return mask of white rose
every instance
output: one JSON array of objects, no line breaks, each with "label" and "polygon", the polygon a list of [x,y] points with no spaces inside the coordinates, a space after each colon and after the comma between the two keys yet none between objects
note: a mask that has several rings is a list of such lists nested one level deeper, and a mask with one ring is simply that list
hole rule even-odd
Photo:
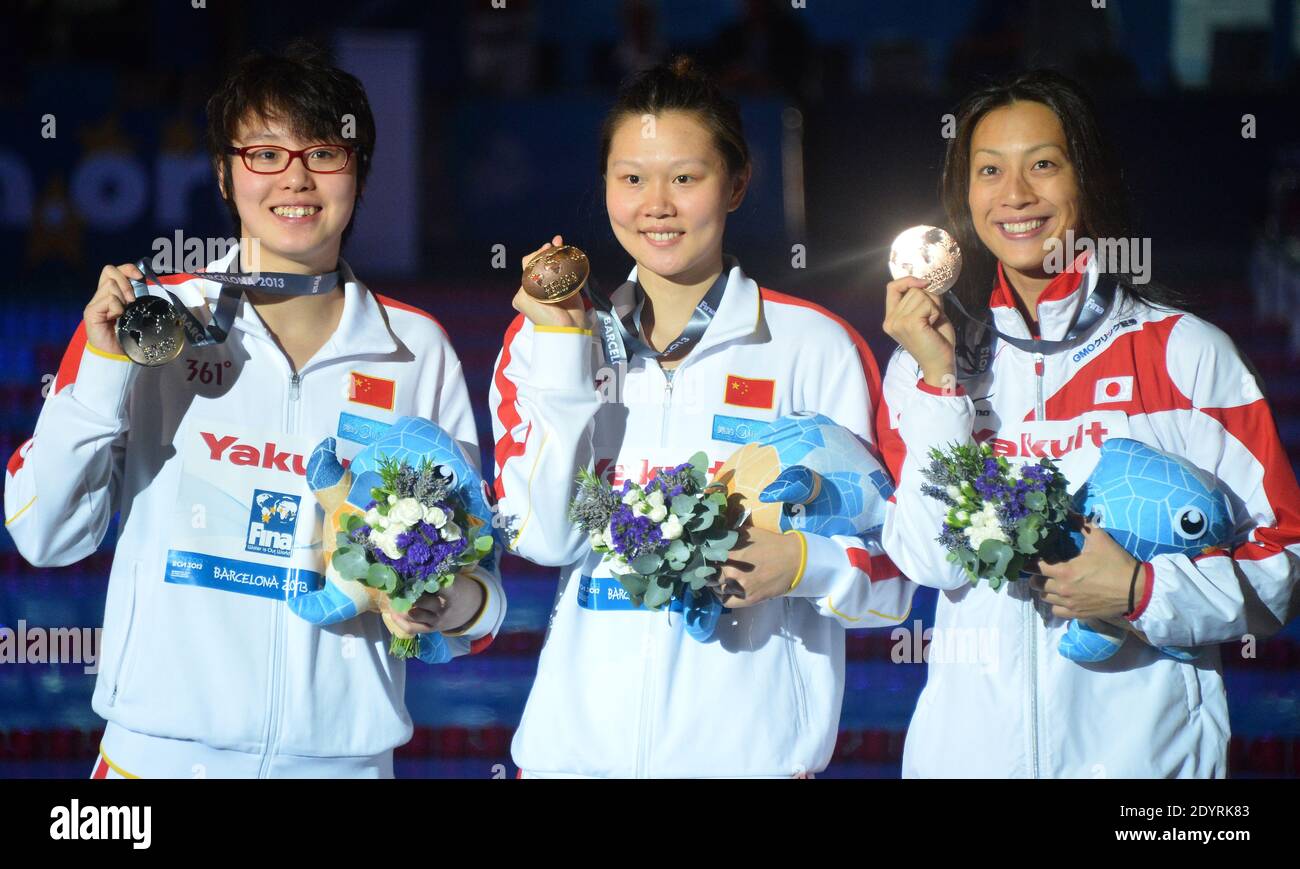
[{"label": "white rose", "polygon": [[397,496],[394,494],[390,494],[387,500],[389,505],[397,504]]},{"label": "white rose", "polygon": [[370,508],[366,513],[363,520],[373,529],[383,529],[387,524],[387,519],[379,512],[377,508]]},{"label": "white rose", "polygon": [[636,505],[641,499],[642,495],[637,489],[633,488],[628,490],[628,492],[622,496],[622,503],[631,506]]},{"label": "white rose", "polygon": [[955,485],[950,485],[946,487],[946,492],[951,499],[955,500],[961,500],[961,490]]},{"label": "white rose", "polygon": [[661,532],[665,540],[674,540],[679,538],[683,531],[683,527],[678,517],[674,514],[668,517],[661,527]]},{"label": "white rose", "polygon": [[392,559],[400,559],[404,554],[403,550],[398,546],[396,538],[400,532],[395,529],[390,529],[380,533],[372,533],[370,536],[371,541],[388,557]]},{"label": "white rose", "polygon": [[614,550],[615,546],[611,530],[607,525],[602,534],[602,540],[606,548],[610,550]]},{"label": "white rose", "polygon": [[415,498],[401,498],[397,503],[390,508],[388,515],[390,523],[397,523],[408,528],[415,525],[423,519],[424,513],[424,508]]},{"label": "white rose", "polygon": [[971,518],[978,517],[980,524],[986,527],[999,527],[999,519],[997,513],[996,505],[992,503],[986,503],[982,509]]},{"label": "white rose", "polygon": [[461,539],[462,535],[461,528],[454,522],[448,521],[438,530],[443,539],[447,541],[453,541]]},{"label": "white rose", "polygon": [[970,543],[971,548],[978,551],[981,544],[987,540],[997,540],[1003,542],[1009,542],[999,526],[972,526],[963,530]]},{"label": "white rose", "polygon": [[663,523],[669,514],[668,509],[663,505],[652,508],[647,514],[651,521],[658,523]]},{"label": "white rose", "polygon": [[448,519],[447,512],[435,505],[433,506],[424,507],[423,516],[423,520],[436,528],[442,528],[444,524]]},{"label": "white rose", "polygon": [[646,497],[646,501],[652,509],[656,509],[664,507],[665,503],[663,492],[656,489]]},{"label": "white rose", "polygon": [[601,532],[593,530],[589,534],[589,540],[590,544],[594,549],[604,544],[604,538]]}]

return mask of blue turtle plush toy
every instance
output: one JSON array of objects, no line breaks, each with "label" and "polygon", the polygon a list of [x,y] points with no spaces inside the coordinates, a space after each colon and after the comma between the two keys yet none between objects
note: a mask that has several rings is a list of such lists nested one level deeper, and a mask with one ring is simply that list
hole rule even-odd
[{"label": "blue turtle plush toy", "polygon": [[[417,467],[426,459],[439,466],[456,481],[456,490],[472,522],[488,526],[499,545],[499,530],[495,527],[484,481],[475,467],[467,460],[456,439],[428,419],[406,416],[398,418],[386,431],[360,452],[346,469],[337,457],[334,437],[325,438],[312,452],[306,470],[307,484],[325,511],[324,551],[327,581],[321,590],[289,598],[288,605],[295,614],[316,625],[329,625],[352,618],[365,611],[379,611],[378,589],[370,589],[358,581],[343,580],[331,566],[331,558],[343,516],[352,513],[363,516],[371,499],[371,489],[382,485],[379,466],[382,459],[391,459]],[[454,656],[448,642],[458,642],[435,632],[420,635],[418,657],[427,663],[444,663]],[[485,570],[495,569],[496,549],[478,562]],[[398,629],[384,617],[391,631],[398,634]]]},{"label": "blue turtle plush toy", "polygon": [[[794,529],[827,536],[842,535],[878,540],[884,520],[885,503],[893,492],[892,483],[881,465],[856,435],[822,414],[797,413],[781,417],[760,429],[756,437],[741,448],[720,468],[712,483],[726,487],[730,505],[749,512],[748,520],[756,527],[779,533]],[[705,642],[712,637],[723,608],[713,592],[692,593],[687,589],[686,630],[697,639]]]},{"label": "blue turtle plush toy", "polygon": [[[1134,557],[1144,562],[1160,554],[1196,555],[1210,548],[1226,546],[1233,535],[1233,517],[1230,499],[1214,477],[1187,461],[1129,438],[1111,438],[1103,443],[1098,464],[1074,498],[1074,511],[1091,519]],[[1129,632],[1102,621],[1073,619],[1058,646],[1060,653],[1072,661],[1091,663],[1102,661],[1116,654]],[[1164,646],[1160,651],[1181,661],[1193,660],[1200,653],[1194,649]],[[1071,534],[1074,555],[1083,547],[1083,536],[1076,531]]]}]

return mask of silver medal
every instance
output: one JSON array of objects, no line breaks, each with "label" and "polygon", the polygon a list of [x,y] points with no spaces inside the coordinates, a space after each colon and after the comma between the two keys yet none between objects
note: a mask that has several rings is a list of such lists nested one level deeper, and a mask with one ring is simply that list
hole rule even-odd
[{"label": "silver medal", "polygon": [[151,367],[165,364],[176,358],[185,347],[185,331],[173,305],[165,299],[155,296],[141,296],[127,306],[116,322],[116,335],[125,355],[138,364]]}]

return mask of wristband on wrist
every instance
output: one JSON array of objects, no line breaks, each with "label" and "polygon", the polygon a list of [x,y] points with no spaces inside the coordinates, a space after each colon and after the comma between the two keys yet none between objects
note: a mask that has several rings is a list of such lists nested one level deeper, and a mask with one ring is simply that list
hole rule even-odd
[{"label": "wristband on wrist", "polygon": [[1131,616],[1136,607],[1136,599],[1135,595],[1138,576],[1143,567],[1143,562],[1137,561],[1135,565],[1131,579],[1128,600],[1128,607],[1123,615],[1127,618]]}]

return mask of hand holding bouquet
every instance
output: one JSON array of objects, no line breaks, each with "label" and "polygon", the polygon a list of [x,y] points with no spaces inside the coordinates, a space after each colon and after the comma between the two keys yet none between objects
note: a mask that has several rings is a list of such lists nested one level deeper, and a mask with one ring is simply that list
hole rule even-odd
[{"label": "hand holding bouquet", "polygon": [[694,593],[717,581],[720,567],[738,540],[738,532],[730,527],[725,488],[709,485],[705,470],[710,463],[702,451],[680,466],[659,471],[644,488],[628,480],[618,491],[586,469],[578,474],[578,492],[570,507],[569,518],[589,535],[593,549],[604,556],[603,561],[619,580],[635,604],[656,610],[689,588]]},{"label": "hand holding bouquet", "polygon": [[[385,594],[392,610],[404,614],[425,593],[435,593],[450,586],[458,572],[490,554],[495,543],[480,519],[469,514],[455,491],[455,481],[429,460],[422,461],[418,468],[393,459],[383,459],[378,467],[382,484],[371,489],[371,500],[364,515],[349,513],[342,517],[331,564],[342,580],[361,582],[373,596]],[[418,638],[402,631],[385,618],[393,637],[389,653],[401,659],[417,655]]]},{"label": "hand holding bouquet", "polygon": [[960,565],[973,585],[982,577],[996,590],[1007,580],[1017,579],[1028,560],[1041,557],[1054,557],[1061,553],[1071,502],[1067,481],[1050,458],[1014,467],[1003,457],[995,457],[989,445],[961,445],[944,452],[936,448],[930,451],[931,463],[922,473],[927,482],[921,491],[950,507],[938,538],[948,551],[948,560]]}]

